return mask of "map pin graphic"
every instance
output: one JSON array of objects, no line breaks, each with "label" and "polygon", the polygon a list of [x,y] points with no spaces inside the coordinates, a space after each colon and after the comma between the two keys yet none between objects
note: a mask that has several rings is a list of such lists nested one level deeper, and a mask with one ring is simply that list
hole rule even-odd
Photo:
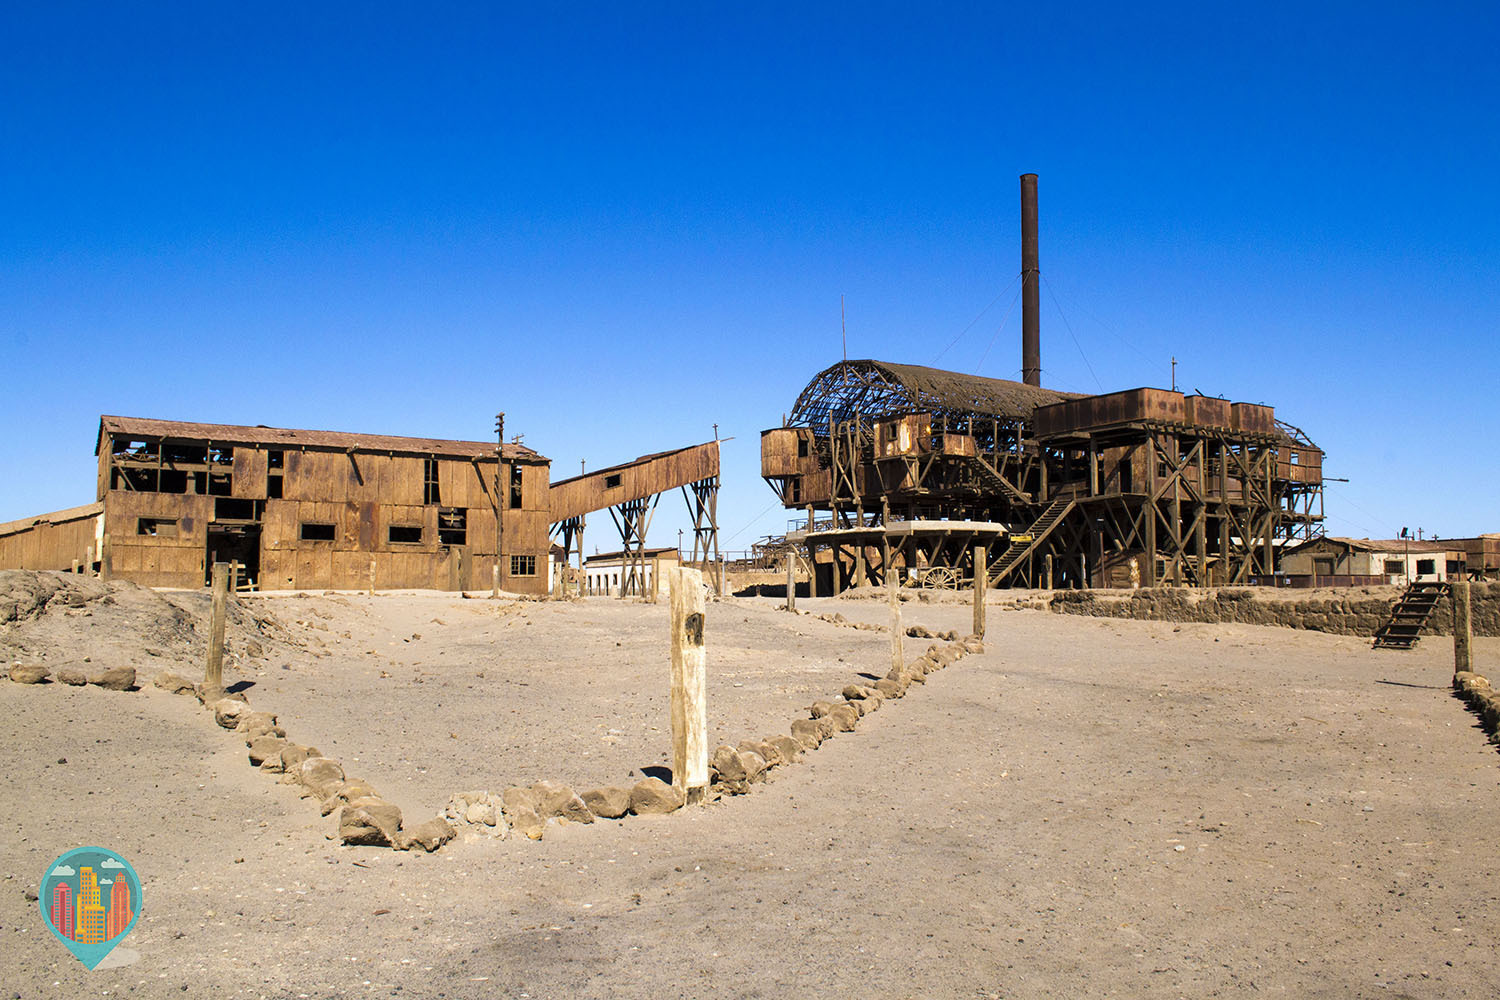
[{"label": "map pin graphic", "polygon": [[142,907],[141,882],[132,866],[115,851],[89,846],[70,850],[53,861],[46,869],[40,884],[39,905],[46,925],[77,959],[91,970],[97,967],[134,927]]}]

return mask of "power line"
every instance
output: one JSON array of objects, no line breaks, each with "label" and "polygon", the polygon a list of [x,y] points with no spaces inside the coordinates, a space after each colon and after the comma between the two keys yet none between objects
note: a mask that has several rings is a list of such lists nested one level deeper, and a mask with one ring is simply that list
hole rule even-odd
[{"label": "power line", "polygon": [[1043,275],[1043,280],[1062,320],[1081,357],[1102,394],[1105,390],[1093,369],[1061,307],[1060,303],[1049,281]]},{"label": "power line", "polygon": [[933,358],[934,366],[942,357],[950,349],[980,320],[1021,277],[1019,271],[1010,284],[1006,286],[960,331],[947,346]]}]

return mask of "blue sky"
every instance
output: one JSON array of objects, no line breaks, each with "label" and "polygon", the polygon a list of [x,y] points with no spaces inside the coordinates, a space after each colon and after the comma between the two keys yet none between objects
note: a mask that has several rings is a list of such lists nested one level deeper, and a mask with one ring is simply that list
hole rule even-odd
[{"label": "blue sky", "polygon": [[[786,524],[758,473],[758,431],[777,424],[809,377],[840,357],[840,295],[846,301],[849,354],[1018,378],[1019,173],[1040,174],[1044,384],[1082,392],[1168,384],[1175,355],[1182,387],[1272,405],[1327,450],[1329,532],[1383,537],[1407,526],[1450,536],[1500,529],[1494,407],[1500,303],[1500,9],[1493,4],[1176,6],[940,4],[680,4],[543,6],[9,5],[0,29],[0,344],[7,370],[0,399],[0,521],[93,500],[92,440],[99,414],[485,439],[503,408],[508,430],[553,459],[556,477],[724,434],[723,544],[735,550]],[[663,498],[651,541],[670,545],[687,518],[677,496]],[[588,542],[610,548],[608,519],[596,518]]]}]

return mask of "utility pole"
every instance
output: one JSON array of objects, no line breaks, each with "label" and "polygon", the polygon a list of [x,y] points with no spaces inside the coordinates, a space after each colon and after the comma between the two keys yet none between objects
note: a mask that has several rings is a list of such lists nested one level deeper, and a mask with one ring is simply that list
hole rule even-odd
[{"label": "utility pole", "polygon": [[502,563],[503,547],[503,517],[504,503],[501,485],[503,466],[504,422],[505,413],[502,411],[496,415],[495,429],[497,434],[496,467],[493,498],[495,511],[496,530],[495,563],[496,590],[505,572]]}]

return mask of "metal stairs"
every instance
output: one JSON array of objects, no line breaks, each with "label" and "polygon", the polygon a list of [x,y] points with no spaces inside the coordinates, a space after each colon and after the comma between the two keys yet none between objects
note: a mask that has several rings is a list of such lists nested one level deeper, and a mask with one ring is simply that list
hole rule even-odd
[{"label": "metal stairs", "polygon": [[1013,503],[1030,504],[1034,501],[1031,495],[1021,490],[1012,483],[981,455],[967,456],[968,465],[978,479],[1004,495]]},{"label": "metal stairs", "polygon": [[1055,498],[1024,533],[1011,536],[1009,544],[998,556],[989,569],[989,585],[997,585],[1002,582],[1039,546],[1076,505],[1076,498],[1069,496]]},{"label": "metal stairs", "polygon": [[1440,601],[1448,592],[1448,584],[1441,582],[1412,582],[1392,609],[1389,619],[1376,633],[1372,648],[1411,649],[1419,639],[1420,633]]}]

